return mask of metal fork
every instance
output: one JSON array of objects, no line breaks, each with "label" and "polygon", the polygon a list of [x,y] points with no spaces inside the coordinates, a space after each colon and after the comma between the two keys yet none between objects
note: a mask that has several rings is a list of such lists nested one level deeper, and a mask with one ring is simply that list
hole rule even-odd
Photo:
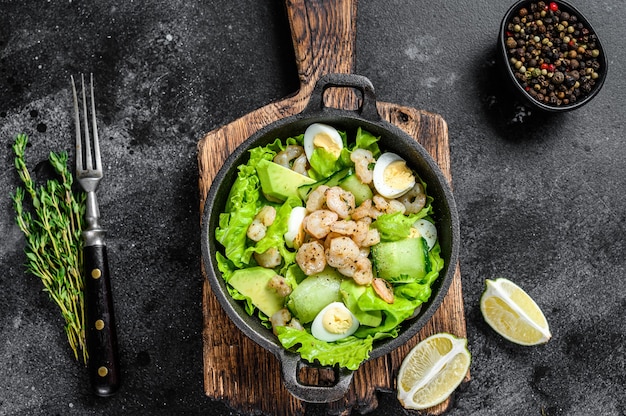
[{"label": "metal fork", "polygon": [[71,80],[74,104],[74,111],[76,134],[76,178],[87,195],[86,204],[83,255],[85,283],[85,305],[86,341],[89,360],[88,368],[92,389],[97,396],[110,396],[117,391],[120,381],[119,364],[116,332],[105,237],[106,232],[99,224],[100,216],[96,193],[99,183],[103,176],[96,117],[93,83],[93,74],[90,75],[90,85],[91,137],[90,132],[84,74],[81,75],[83,124],[84,138],[81,132],[79,101],[73,76]]}]

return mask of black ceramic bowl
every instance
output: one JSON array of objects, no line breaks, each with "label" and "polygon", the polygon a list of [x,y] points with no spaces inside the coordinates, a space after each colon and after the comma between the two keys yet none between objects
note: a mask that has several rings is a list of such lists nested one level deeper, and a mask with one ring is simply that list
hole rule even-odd
[{"label": "black ceramic bowl", "polygon": [[[510,7],[502,20],[498,37],[498,60],[514,92],[532,107],[549,112],[564,112],[579,108],[594,98],[600,90],[607,76],[608,64],[605,52],[595,31],[581,12],[565,1],[555,1],[521,0]],[[522,9],[528,12],[526,16],[519,16]],[[515,67],[516,61],[522,66],[521,70]],[[522,34],[515,27],[525,30]],[[514,47],[511,38],[518,43]],[[513,22],[515,18],[522,20]]]},{"label": "black ceramic bowl", "polygon": [[[307,107],[302,113],[278,121],[261,130],[248,139],[231,154],[215,177],[207,197],[204,208],[201,240],[204,266],[212,289],[221,305],[232,321],[249,337],[261,346],[274,354],[281,363],[283,379],[286,387],[295,397],[308,402],[329,402],[342,398],[349,387],[353,372],[343,369],[335,369],[335,384],[331,386],[315,386],[305,385],[298,380],[299,368],[312,364],[304,363],[298,354],[285,350],[271,331],[262,326],[257,317],[247,315],[242,304],[230,296],[217,265],[215,253],[223,249],[216,240],[214,233],[219,221],[219,214],[224,210],[230,189],[236,177],[238,166],[248,161],[250,148],[264,146],[278,138],[286,138],[303,133],[307,126],[315,122],[326,123],[353,134],[359,126],[382,138],[379,143],[382,149],[401,154],[428,185],[428,194],[434,197],[434,213],[445,266],[432,288],[431,298],[422,308],[418,316],[404,323],[397,338],[383,340],[375,344],[370,359],[386,354],[403,344],[420,330],[436,310],[447,292],[452,279],[457,261],[459,242],[459,223],[454,199],[448,183],[435,162],[425,149],[400,129],[381,119],[377,111],[373,88],[368,79],[356,75],[332,74],[322,78],[317,84]],[[339,110],[323,106],[323,94],[328,87],[355,88],[362,92],[362,105],[358,111]]]}]

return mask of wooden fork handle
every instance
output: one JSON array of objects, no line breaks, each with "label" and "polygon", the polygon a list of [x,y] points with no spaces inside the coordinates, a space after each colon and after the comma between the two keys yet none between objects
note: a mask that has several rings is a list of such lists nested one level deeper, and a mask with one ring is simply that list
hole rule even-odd
[{"label": "wooden fork handle", "polygon": [[118,390],[120,383],[120,377],[117,338],[115,323],[110,281],[107,252],[105,245],[84,246],[85,288],[86,338],[89,359],[88,369],[92,388],[95,394],[102,397],[111,396]]}]

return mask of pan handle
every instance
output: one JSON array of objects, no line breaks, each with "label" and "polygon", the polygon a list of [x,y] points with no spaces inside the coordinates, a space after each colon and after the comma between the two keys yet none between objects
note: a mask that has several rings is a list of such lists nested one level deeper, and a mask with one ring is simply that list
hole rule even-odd
[{"label": "pan handle", "polygon": [[312,403],[326,403],[338,400],[344,397],[348,391],[353,375],[353,371],[342,368],[334,368],[335,374],[335,384],[328,386],[321,386],[302,384],[299,379],[299,372],[305,365],[298,354],[291,353],[287,351],[280,351],[280,358],[284,384],[291,394],[302,401]]},{"label": "pan handle", "polygon": [[360,75],[340,73],[332,73],[321,76],[316,83],[311,95],[308,103],[302,114],[308,116],[320,113],[331,107],[327,107],[324,100],[324,93],[329,88],[353,88],[361,92],[361,96],[359,106],[355,111],[362,117],[367,120],[374,122],[382,120],[376,106],[376,99],[373,85],[368,78]]}]

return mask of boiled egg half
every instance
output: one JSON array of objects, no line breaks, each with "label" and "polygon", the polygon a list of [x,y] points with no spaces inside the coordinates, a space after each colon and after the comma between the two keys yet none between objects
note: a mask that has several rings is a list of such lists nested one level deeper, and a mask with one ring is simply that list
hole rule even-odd
[{"label": "boiled egg half", "polygon": [[423,237],[427,244],[429,250],[431,250],[435,244],[437,240],[437,230],[434,224],[429,221],[424,219],[420,219],[413,224],[411,228],[411,232],[410,237],[416,238],[417,237]]},{"label": "boiled egg half", "polygon": [[288,247],[297,249],[303,244],[305,235],[303,224],[304,219],[306,216],[307,212],[306,208],[297,206],[293,208],[289,216],[287,227],[287,231],[284,235],[285,242]]},{"label": "boiled egg half", "polygon": [[381,155],[374,165],[373,176],[373,183],[376,190],[381,196],[391,199],[399,197],[410,190],[415,184],[415,177],[411,169],[407,166],[406,161],[396,154],[390,152],[386,152]]},{"label": "boiled egg half", "polygon": [[342,302],[332,302],[320,311],[313,321],[311,328],[312,335],[317,339],[328,342],[336,341],[347,337],[353,334],[359,328],[359,321]]},{"label": "boiled egg half", "polygon": [[333,155],[338,159],[343,148],[343,142],[341,137],[337,130],[333,127],[322,123],[313,123],[305,130],[304,137],[304,146],[306,157],[310,161],[315,149],[322,148]]}]

